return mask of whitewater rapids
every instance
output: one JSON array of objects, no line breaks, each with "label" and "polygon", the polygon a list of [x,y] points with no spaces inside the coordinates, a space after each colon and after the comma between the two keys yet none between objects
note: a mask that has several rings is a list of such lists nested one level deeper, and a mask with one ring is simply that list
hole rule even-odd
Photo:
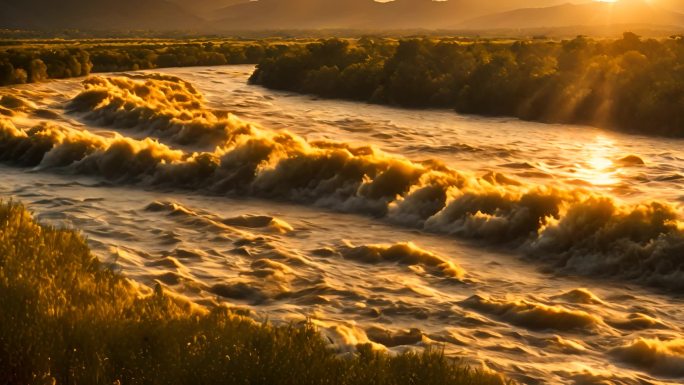
[{"label": "whitewater rapids", "polygon": [[274,92],[246,84],[252,66],[229,66],[109,75],[0,89],[0,124],[1,196],[25,201],[42,220],[83,230],[101,260],[146,286],[160,285],[204,305],[224,303],[279,323],[312,319],[342,353],[358,342],[396,351],[438,344],[450,354],[465,357],[471,364],[501,371],[525,384],[675,384],[684,380],[684,235],[681,206],[684,165],[680,141],[625,136],[590,128],[460,116],[447,111],[409,111]]}]

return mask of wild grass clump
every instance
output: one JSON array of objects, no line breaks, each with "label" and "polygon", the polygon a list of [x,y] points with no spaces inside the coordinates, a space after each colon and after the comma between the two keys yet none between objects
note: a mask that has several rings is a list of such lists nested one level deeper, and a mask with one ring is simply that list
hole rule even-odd
[{"label": "wild grass clump", "polygon": [[505,384],[500,376],[470,369],[434,350],[396,355],[374,351],[367,345],[359,346],[357,353],[350,357],[341,357],[334,352],[312,325],[277,326],[257,323],[220,307],[207,311],[157,289],[147,295],[125,278],[103,267],[91,253],[82,237],[75,232],[38,224],[22,205],[0,203],[0,384],[164,384],[295,384]]}]

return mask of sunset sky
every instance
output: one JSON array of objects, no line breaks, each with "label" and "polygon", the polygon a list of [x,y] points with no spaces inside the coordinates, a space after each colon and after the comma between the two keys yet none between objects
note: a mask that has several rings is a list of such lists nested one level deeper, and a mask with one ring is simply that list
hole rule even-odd
[{"label": "sunset sky", "polygon": [[49,30],[54,29],[119,30],[141,29],[152,30],[177,30],[209,32],[224,32],[244,30],[283,29],[360,29],[364,30],[433,29],[474,30],[545,28],[642,24],[658,28],[684,26],[684,4],[677,0],[605,0],[601,1],[565,0],[449,0],[445,1],[415,0],[376,1],[370,0],[258,0],[123,0],[115,2],[100,0],[67,0],[58,2],[43,0],[0,0],[3,10],[0,16],[0,27]]}]

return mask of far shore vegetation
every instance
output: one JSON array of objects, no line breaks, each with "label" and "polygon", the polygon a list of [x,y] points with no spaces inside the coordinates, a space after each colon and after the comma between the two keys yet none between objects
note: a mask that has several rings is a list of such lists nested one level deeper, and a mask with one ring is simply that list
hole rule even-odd
[{"label": "far shore vegetation", "polygon": [[82,40],[48,40],[9,40],[0,42],[0,85],[31,83],[49,80],[86,76],[92,73],[126,71],[173,67],[210,66],[232,64],[255,64],[262,60],[267,53],[272,56],[278,54],[274,51],[286,49],[286,45],[293,42],[273,43],[268,41],[232,40],[220,39],[210,40],[104,39]]},{"label": "far shore vegetation", "polygon": [[330,39],[304,45],[288,46],[287,50],[270,53],[259,64],[251,79],[253,83],[276,89],[411,108],[449,108],[461,113],[496,116],[507,116],[548,123],[582,124],[644,134],[684,137],[684,38],[679,35],[658,39],[646,39],[627,31],[618,39],[596,39],[583,36],[559,41],[529,39],[505,41],[479,41],[465,42],[452,39],[434,39],[422,38],[391,41],[383,39],[363,38],[353,42],[339,39]]},{"label": "far shore vegetation", "polygon": [[258,64],[251,78],[252,83],[275,89],[410,108],[449,108],[461,113],[511,117],[547,123],[583,124],[641,134],[684,137],[684,40],[681,35],[659,38],[644,38],[627,31],[621,38],[593,38],[582,36],[570,39],[554,40],[541,36],[525,39],[490,39],[471,37],[400,38],[376,37],[318,39],[306,38],[270,38],[253,40],[232,38],[142,39],[17,39],[0,41],[0,86],[82,76],[97,72],[111,72],[172,67],[206,66],[232,64]]}]

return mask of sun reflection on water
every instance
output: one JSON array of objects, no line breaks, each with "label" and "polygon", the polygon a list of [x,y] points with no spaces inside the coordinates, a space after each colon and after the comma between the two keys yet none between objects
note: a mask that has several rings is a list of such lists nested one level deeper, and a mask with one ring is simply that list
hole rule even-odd
[{"label": "sun reflection on water", "polygon": [[603,136],[597,136],[594,142],[585,144],[580,152],[581,157],[576,165],[576,178],[594,186],[610,186],[619,183],[619,175],[620,167],[614,161],[617,155],[617,150],[614,142],[610,139]]}]

